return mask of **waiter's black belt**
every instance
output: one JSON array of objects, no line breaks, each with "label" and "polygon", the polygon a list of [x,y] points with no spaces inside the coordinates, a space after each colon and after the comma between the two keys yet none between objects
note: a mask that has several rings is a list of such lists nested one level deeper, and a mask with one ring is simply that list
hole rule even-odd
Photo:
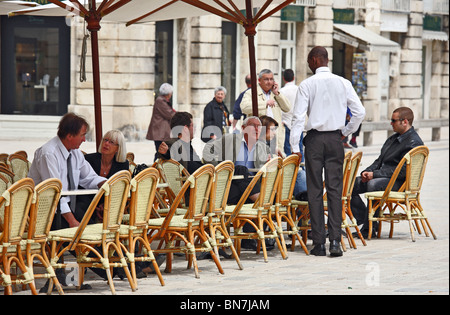
[{"label": "waiter's black belt", "polygon": [[340,134],[341,132],[341,130],[325,131],[319,131],[315,129],[310,129],[312,130],[307,131],[307,133],[326,133],[324,134],[329,133],[336,133]]}]

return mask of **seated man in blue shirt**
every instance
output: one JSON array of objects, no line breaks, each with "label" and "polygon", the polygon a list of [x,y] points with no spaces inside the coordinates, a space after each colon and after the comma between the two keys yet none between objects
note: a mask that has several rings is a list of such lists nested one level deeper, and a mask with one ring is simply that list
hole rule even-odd
[{"label": "seated man in blue shirt", "polygon": [[[231,160],[235,165],[235,175],[243,175],[247,178],[248,174],[253,175],[255,174],[248,169],[260,169],[271,157],[269,147],[260,137],[262,127],[260,119],[255,116],[250,116],[245,119],[243,123],[243,132],[238,134],[226,134],[220,139],[209,141],[205,146],[203,152],[203,159],[206,163],[210,163],[216,165],[225,160]],[[250,181],[241,182],[236,185],[232,185],[229,196],[229,204],[237,204],[241,195]],[[250,201],[255,201],[259,193],[259,185],[257,185],[249,197]]]}]

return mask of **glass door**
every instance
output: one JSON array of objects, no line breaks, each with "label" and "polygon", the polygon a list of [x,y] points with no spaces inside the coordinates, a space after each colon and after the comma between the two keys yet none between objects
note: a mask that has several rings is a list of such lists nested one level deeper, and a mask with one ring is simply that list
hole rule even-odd
[{"label": "glass door", "polygon": [[2,18],[2,94],[2,114],[31,115],[61,115],[67,112],[67,106],[70,100],[70,28],[66,25],[64,18],[17,17],[7,20]]},{"label": "glass door", "polygon": [[168,21],[156,22],[156,31],[155,64],[155,96],[156,98],[160,87],[163,83],[168,83],[173,85],[173,20]]},{"label": "glass door", "polygon": [[234,104],[236,97],[236,46],[237,28],[235,23],[229,22],[222,22],[222,48],[221,71],[221,84],[226,88],[227,92],[224,102],[231,114],[233,112]]}]

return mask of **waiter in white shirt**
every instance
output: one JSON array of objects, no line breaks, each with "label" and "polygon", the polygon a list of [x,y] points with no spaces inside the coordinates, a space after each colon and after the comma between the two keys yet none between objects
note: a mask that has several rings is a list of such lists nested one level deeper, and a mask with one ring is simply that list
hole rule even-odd
[{"label": "waiter in white shirt", "polygon": [[[86,140],[85,137],[89,126],[85,119],[72,113],[67,113],[60,121],[57,136],[36,150],[34,157],[28,176],[32,178],[36,185],[45,180],[51,178],[57,178],[61,180],[63,190],[75,190],[79,185],[87,189],[100,188],[107,179],[97,175],[90,165],[85,159],[83,154],[79,149],[80,145]],[[75,218],[73,211],[75,210],[74,200],[69,197],[62,197],[57,211],[61,214],[61,223],[55,221],[60,219],[59,213],[55,216],[54,222],[53,229],[65,228],[79,226],[79,221],[83,218]],[[69,172],[69,165],[73,171]]]},{"label": "waiter in white shirt", "polygon": [[[343,138],[353,133],[365,117],[365,110],[350,81],[331,73],[328,67],[328,53],[324,47],[317,46],[310,51],[307,62],[314,75],[300,83],[294,108],[293,119],[290,141],[293,152],[301,157],[298,144],[301,132],[303,132],[306,114],[309,116],[306,126],[307,135],[304,139],[305,151],[305,164],[307,175],[308,198],[311,220],[312,237],[314,246],[310,253],[317,256],[326,256],[325,244],[326,238],[323,198],[323,182],[322,173],[325,172],[325,184],[327,192],[328,212],[328,226],[331,256],[342,256],[342,251],[340,247],[342,215],[342,206],[341,199],[342,191],[344,150],[342,142]],[[345,125],[347,106],[353,114],[349,123]]]}]

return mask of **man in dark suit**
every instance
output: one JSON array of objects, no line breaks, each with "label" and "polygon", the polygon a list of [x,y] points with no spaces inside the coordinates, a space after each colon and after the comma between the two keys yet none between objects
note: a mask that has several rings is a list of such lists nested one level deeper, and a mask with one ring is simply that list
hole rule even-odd
[{"label": "man in dark suit", "polygon": [[[409,108],[405,107],[401,107],[394,110],[391,120],[391,125],[395,133],[390,137],[386,141],[382,147],[380,155],[371,165],[361,172],[361,176],[356,178],[352,194],[351,204],[351,208],[358,224],[363,224],[361,231],[362,235],[366,238],[369,232],[368,225],[368,208],[359,195],[363,193],[375,191],[384,191],[388,184],[397,166],[406,153],[415,147],[423,145],[423,141],[414,129],[412,125],[414,118],[414,112]],[[406,177],[406,164],[398,176],[397,181],[394,186],[394,191],[399,189],[403,183]],[[373,229],[373,234],[376,236],[377,222],[374,222]]]}]

